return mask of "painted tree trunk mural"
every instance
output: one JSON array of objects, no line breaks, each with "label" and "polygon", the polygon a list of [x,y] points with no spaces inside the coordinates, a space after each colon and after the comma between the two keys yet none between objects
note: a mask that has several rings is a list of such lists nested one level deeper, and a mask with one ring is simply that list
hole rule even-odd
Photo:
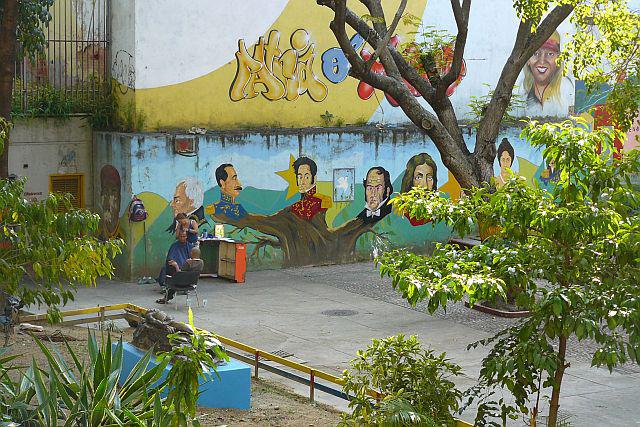
[{"label": "painted tree trunk mural", "polygon": [[374,224],[368,224],[360,218],[355,218],[335,228],[327,227],[325,212],[318,213],[309,221],[300,218],[292,212],[290,205],[271,215],[248,214],[239,219],[230,218],[225,215],[212,213],[211,217],[214,221],[233,225],[239,229],[250,228],[275,238],[275,240],[266,240],[255,243],[259,245],[267,244],[281,249],[283,253],[283,267],[347,262],[352,261],[355,255],[355,248],[358,238],[368,232],[374,232],[372,228]]}]

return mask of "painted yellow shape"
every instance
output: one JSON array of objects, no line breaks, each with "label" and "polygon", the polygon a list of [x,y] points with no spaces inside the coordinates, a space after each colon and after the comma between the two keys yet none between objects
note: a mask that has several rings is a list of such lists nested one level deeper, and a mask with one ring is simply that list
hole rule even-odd
[{"label": "painted yellow shape", "polygon": [[289,168],[284,170],[275,172],[278,175],[285,180],[289,184],[288,189],[286,197],[286,200],[288,200],[299,192],[295,172],[293,166],[294,161],[295,163],[295,157],[290,154]]},{"label": "painted yellow shape", "polygon": [[[327,209],[326,217],[326,223],[331,226],[334,216],[335,218],[335,210],[332,196],[333,192],[333,183],[329,181],[321,181],[316,183],[317,193],[316,191],[316,196],[322,200],[322,204],[321,207]],[[329,213],[333,213],[332,217]]]},{"label": "painted yellow shape", "polygon": [[586,121],[586,122],[590,128],[593,128],[594,123],[594,119],[595,120],[593,115],[587,112],[582,112],[578,117]]},{"label": "painted yellow shape", "polygon": [[528,185],[534,187],[534,178],[538,168],[535,164],[519,156],[516,156],[518,160],[519,166],[519,170],[518,175],[519,175],[525,178]]},{"label": "painted yellow shape", "polygon": [[438,189],[441,191],[449,194],[452,201],[456,201],[460,199],[462,190],[458,182],[450,171],[448,171],[448,181]]},{"label": "painted yellow shape", "polygon": [[[147,211],[147,220],[145,221],[147,230],[148,230],[159,216],[167,207],[168,203],[164,198],[157,194],[152,192],[143,192],[137,196],[142,200]],[[132,223],[130,228],[131,230],[131,248],[134,248],[143,237],[144,231],[143,222],[138,223]],[[127,221],[126,215],[121,221]]]},{"label": "painted yellow shape", "polygon": [[[332,207],[327,210],[326,215],[326,222],[330,227],[333,223],[335,219],[345,208],[349,207],[352,202],[334,202]],[[332,191],[332,183],[328,183],[329,185],[329,190],[324,191]]]},{"label": "painted yellow shape", "polygon": [[[313,45],[313,59],[308,52],[297,59],[298,69],[296,75],[307,75],[306,88],[308,93],[303,93],[302,80],[291,78],[288,83],[299,88],[298,93],[288,95],[289,100],[284,98],[273,102],[260,95],[248,100],[243,96],[245,85],[231,85],[242,72],[244,79],[261,64],[260,58],[254,62],[246,56],[254,50],[246,44],[257,42],[253,40],[239,41],[239,52],[247,68],[238,69],[236,58],[230,58],[228,63],[206,75],[182,83],[135,91],[135,109],[142,112],[146,120],[144,130],[154,130],[156,126],[186,128],[196,125],[208,128],[237,128],[266,125],[288,127],[302,127],[322,124],[321,114],[328,110],[348,123],[370,118],[379,105],[375,97],[362,101],[357,94],[358,80],[350,77],[338,84],[329,83],[321,72],[321,56],[327,49],[339,46],[328,26],[333,18],[333,11],[306,0],[290,0],[280,16],[265,33],[269,37],[274,30],[280,34],[279,50],[287,52],[291,46],[291,35],[302,35],[298,30],[303,29],[308,34]],[[405,13],[421,17],[424,12],[427,0],[416,0],[407,3]],[[385,14],[390,22],[398,6],[398,0],[382,0]],[[404,41],[410,41],[414,37],[410,33],[414,28],[401,23],[396,31]],[[359,15],[368,13],[362,4],[352,2],[353,11]],[[275,65],[273,72],[291,74],[293,70],[282,70],[282,65]],[[312,76],[316,76],[326,88],[326,95],[324,90]],[[299,37],[293,37],[293,44],[300,45]],[[263,89],[259,76],[256,85]],[[286,58],[285,66],[292,63],[291,59]],[[310,67],[312,74],[307,72]],[[235,102],[231,99],[241,99]]]}]

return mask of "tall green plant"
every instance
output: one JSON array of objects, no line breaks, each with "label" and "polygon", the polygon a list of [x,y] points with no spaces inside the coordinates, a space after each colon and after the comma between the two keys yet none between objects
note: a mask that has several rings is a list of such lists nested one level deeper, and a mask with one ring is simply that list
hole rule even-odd
[{"label": "tall green plant", "polygon": [[49,365],[47,370],[40,368],[33,361],[32,368],[35,374],[33,384],[36,394],[39,412],[46,426],[57,426],[59,418],[64,420],[64,425],[101,426],[116,425],[150,425],[154,417],[154,403],[164,384],[159,382],[167,363],[160,363],[148,369],[149,361],[153,357],[151,351],[147,352],[134,366],[128,376],[122,382],[123,345],[121,339],[113,348],[110,333],[99,345],[94,334],[89,334],[88,343],[89,361],[81,361],[75,351],[65,342],[66,347],[72,359],[70,366],[58,351],[50,351],[40,340],[36,340]]},{"label": "tall green plant", "polygon": [[174,350],[162,354],[157,360],[165,364],[172,362],[172,367],[167,376],[166,380],[168,395],[164,403],[169,410],[170,416],[166,417],[160,425],[165,426],[186,426],[190,423],[194,426],[199,426],[200,424],[196,417],[197,402],[200,394],[200,379],[213,381],[213,372],[219,377],[217,370],[216,359],[229,361],[229,357],[222,351],[219,341],[210,335],[197,329],[193,322],[193,313],[189,307],[188,316],[189,324],[193,333],[187,338],[180,334],[170,334],[169,338]]},{"label": "tall green plant", "polygon": [[[452,414],[458,410],[461,394],[450,378],[460,374],[461,368],[448,360],[445,354],[437,355],[431,350],[422,349],[416,336],[405,337],[401,334],[382,339],[376,339],[364,350],[359,350],[356,358],[350,362],[351,368],[343,373],[343,391],[351,397],[349,405],[353,413],[343,415],[342,425],[399,425],[447,426],[456,424]],[[380,405],[368,392],[372,389],[378,390],[385,397]]]},{"label": "tall green plant", "polygon": [[[534,420],[538,412],[536,396],[547,386],[552,390],[548,419],[548,426],[556,426],[562,381],[569,364],[567,353],[570,337],[594,340],[599,346],[592,356],[593,366],[605,365],[610,369],[624,362],[640,362],[640,289],[637,285],[640,278],[640,195],[632,180],[640,171],[640,153],[632,152],[617,160],[612,159],[613,140],[621,134],[611,129],[588,130],[586,124],[567,121],[559,124],[531,124],[523,130],[523,136],[535,147],[541,148],[546,162],[552,162],[559,173],[558,181],[551,192],[529,187],[523,178],[514,176],[503,188],[492,194],[488,187],[473,190],[457,203],[433,193],[417,189],[396,199],[396,206],[413,217],[446,223],[461,235],[469,234],[478,216],[499,230],[498,235],[467,251],[451,245],[438,245],[430,258],[398,250],[378,258],[382,274],[391,276],[394,285],[412,305],[424,299],[431,313],[451,301],[468,300],[471,305],[498,295],[505,297],[507,288],[518,288],[518,303],[531,311],[531,317],[471,346],[488,345],[492,347],[482,363],[479,387],[473,388],[471,397],[480,399],[476,423],[498,425],[490,417],[498,417],[504,425],[508,417],[517,417],[519,413],[529,414]],[[492,393],[502,388],[508,389],[514,397],[513,405],[503,400],[494,401]]]},{"label": "tall green plant", "polygon": [[[73,299],[75,287],[79,285],[92,286],[100,276],[112,276],[112,258],[121,251],[122,240],[99,241],[99,216],[83,209],[72,209],[70,196],[49,195],[46,200],[29,202],[23,198],[24,180],[0,180],[0,264],[0,309],[5,301],[2,292],[18,296],[27,304],[47,304],[52,321],[56,318],[57,306]],[[24,282],[25,276],[32,281],[32,286]]]},{"label": "tall green plant", "polygon": [[136,363],[127,377],[122,379],[123,348],[121,339],[114,347],[109,334],[99,345],[94,334],[89,334],[87,350],[89,358],[85,360],[65,342],[66,349],[72,360],[68,363],[57,348],[50,349],[37,338],[33,337],[48,362],[44,367],[34,359],[27,370],[15,381],[9,373],[21,368],[7,365],[18,355],[2,357],[7,349],[0,349],[0,425],[6,426],[15,425],[56,427],[61,426],[157,426],[156,419],[166,417],[167,410],[159,396],[165,383],[159,382],[167,363],[161,363],[149,368],[152,353],[148,352]]}]

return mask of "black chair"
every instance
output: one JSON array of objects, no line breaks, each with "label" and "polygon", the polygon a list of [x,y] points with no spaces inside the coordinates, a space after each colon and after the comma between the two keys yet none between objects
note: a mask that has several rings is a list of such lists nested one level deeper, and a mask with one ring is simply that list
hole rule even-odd
[{"label": "black chair", "polygon": [[[167,279],[165,289],[165,300],[168,300],[168,294],[169,290],[175,291],[175,295],[186,295],[187,299],[190,293],[195,293],[198,308],[200,306],[197,291],[197,285],[200,274],[198,271],[180,271],[171,276],[167,276]],[[176,309],[177,311],[177,304]]]}]

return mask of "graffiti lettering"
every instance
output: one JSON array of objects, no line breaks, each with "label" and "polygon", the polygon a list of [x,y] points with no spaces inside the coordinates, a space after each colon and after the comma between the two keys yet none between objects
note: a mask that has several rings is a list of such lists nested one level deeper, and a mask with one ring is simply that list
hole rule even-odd
[{"label": "graffiti lettering", "polygon": [[111,70],[112,76],[119,83],[118,88],[122,94],[126,94],[131,87],[132,90],[135,86],[135,69],[132,55],[128,52],[124,50],[119,50],[116,54],[112,64]]},{"label": "graffiti lettering", "polygon": [[[325,51],[321,56],[322,62],[322,70],[325,77],[332,83],[337,84],[345,80],[350,69],[350,65],[343,51],[338,47],[334,47]],[[364,38],[358,34],[356,34],[351,38],[350,43],[355,50],[359,50],[364,44]]]},{"label": "graffiti lettering", "polygon": [[292,101],[307,93],[314,102],[321,102],[326,98],[328,91],[326,85],[315,76],[313,69],[313,62],[315,57],[314,44],[310,42],[310,37],[307,31],[303,29],[298,29],[291,35],[290,42],[291,48],[281,53],[279,46],[280,36],[278,30],[271,30],[265,43],[264,37],[260,37],[253,51],[253,56],[248,53],[244,39],[239,40],[236,54],[237,68],[236,75],[230,88],[230,100],[237,101],[254,98],[260,94],[270,101],[285,99]]}]

